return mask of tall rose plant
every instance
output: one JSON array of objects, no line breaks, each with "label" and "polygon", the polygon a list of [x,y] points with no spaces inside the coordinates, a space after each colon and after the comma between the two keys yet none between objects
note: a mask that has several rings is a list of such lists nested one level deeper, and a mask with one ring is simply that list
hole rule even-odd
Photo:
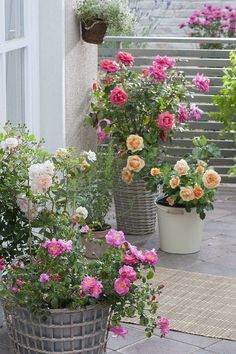
[{"label": "tall rose plant", "polygon": [[135,63],[135,59],[131,54],[124,52],[117,52],[115,60],[103,59],[100,63],[100,74],[98,83],[93,83],[93,90],[91,108],[88,120],[96,129],[98,141],[104,144],[111,135],[115,142],[115,148],[119,156],[126,160],[126,165],[122,172],[122,179],[127,183],[142,178],[160,156],[162,143],[170,141],[175,131],[183,129],[190,120],[197,120],[201,118],[203,111],[189,100],[193,94],[188,91],[187,85],[194,87],[200,92],[208,92],[209,86],[209,78],[199,73],[194,78],[191,83],[186,80],[184,74],[176,69],[176,60],[169,57],[157,55],[150,66],[146,68],[140,73],[135,72],[132,67]]}]

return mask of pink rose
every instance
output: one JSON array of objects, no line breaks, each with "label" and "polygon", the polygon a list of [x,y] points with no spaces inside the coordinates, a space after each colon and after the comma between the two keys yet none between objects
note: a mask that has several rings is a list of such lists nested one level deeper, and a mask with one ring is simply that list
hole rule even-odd
[{"label": "pink rose", "polygon": [[128,330],[120,326],[111,326],[110,329],[110,331],[114,333],[116,336],[120,336],[124,337],[128,332]]},{"label": "pink rose", "polygon": [[134,57],[129,53],[120,51],[120,52],[117,53],[116,57],[117,61],[122,63],[123,64],[127,66],[132,66],[134,62]]},{"label": "pink rose", "polygon": [[205,76],[202,74],[197,73],[197,75],[193,78],[192,83],[198,88],[200,92],[208,92],[209,90],[209,82],[210,82],[209,78]]},{"label": "pink rose", "polygon": [[112,73],[116,73],[118,71],[119,67],[117,63],[112,61],[112,60],[107,59],[103,59],[102,61],[101,59],[100,65],[100,69],[105,72]]},{"label": "pink rose", "polygon": [[158,55],[154,60],[155,63],[166,68],[173,68],[176,63],[176,61],[174,59],[167,56],[160,56]]},{"label": "pink rose", "polygon": [[180,105],[178,111],[178,119],[180,123],[185,123],[188,119],[188,113],[189,115],[187,107],[184,105]]},{"label": "pink rose", "polygon": [[162,112],[156,119],[156,123],[159,128],[164,130],[168,130],[172,129],[175,126],[174,115],[172,115],[168,112]]},{"label": "pink rose", "polygon": [[114,283],[114,289],[116,292],[118,294],[122,296],[122,295],[126,295],[128,293],[130,286],[130,281],[128,279],[124,278],[117,278]]},{"label": "pink rose", "polygon": [[102,293],[103,289],[102,282],[90,276],[85,276],[80,285],[83,291],[87,291],[86,292],[93,297],[98,298],[101,293]]},{"label": "pink rose", "polygon": [[19,290],[15,287],[12,287],[11,290],[13,293],[17,293],[18,291]]},{"label": "pink rose", "polygon": [[124,264],[128,265],[132,265],[137,263],[138,261],[136,257],[132,254],[127,253],[127,255],[126,253],[123,260]]},{"label": "pink rose", "polygon": [[194,104],[190,104],[190,110],[189,114],[190,118],[191,119],[195,121],[199,120],[200,119],[203,112],[197,105],[193,103]]},{"label": "pink rose", "polygon": [[109,98],[110,102],[114,105],[120,106],[125,104],[128,99],[128,95],[127,94],[121,87],[117,86],[110,92]]},{"label": "pink rose", "polygon": [[157,326],[160,328],[160,332],[162,336],[164,336],[169,332],[170,328],[169,320],[165,317],[161,317],[160,319],[156,321]]},{"label": "pink rose", "polygon": [[119,248],[125,241],[125,237],[123,232],[121,231],[119,231],[112,229],[110,230],[109,230],[105,237],[106,241],[106,243],[115,247],[115,248]]},{"label": "pink rose", "polygon": [[158,257],[156,253],[155,249],[151,249],[153,250],[148,250],[144,252],[144,260],[143,262],[150,265],[153,265],[157,263]]},{"label": "pink rose", "polygon": [[46,273],[42,273],[39,278],[39,282],[43,283],[47,283],[49,280],[49,275]]},{"label": "pink rose", "polygon": [[149,72],[150,76],[154,78],[157,82],[161,82],[165,80],[167,75],[165,70],[166,68],[162,66],[155,62],[153,62],[152,66],[149,67]]},{"label": "pink rose", "polygon": [[131,281],[135,281],[137,276],[135,271],[131,266],[126,265],[122,266],[119,270],[119,274],[121,278],[126,278]]},{"label": "pink rose", "polygon": [[23,280],[19,279],[16,280],[16,285],[19,287],[21,287],[23,284],[24,283]]}]

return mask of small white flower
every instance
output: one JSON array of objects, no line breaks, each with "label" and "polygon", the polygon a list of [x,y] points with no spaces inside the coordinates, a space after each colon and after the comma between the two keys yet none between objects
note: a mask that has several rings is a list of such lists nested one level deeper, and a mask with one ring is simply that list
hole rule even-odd
[{"label": "small white flower", "polygon": [[81,207],[81,206],[77,208],[75,212],[75,215],[79,217],[83,217],[81,218],[86,219],[88,216],[88,211],[85,207]]},{"label": "small white flower", "polygon": [[90,150],[87,152],[86,153],[87,159],[91,162],[95,162],[97,160],[96,153]]},{"label": "small white flower", "polygon": [[1,142],[1,147],[4,149],[8,148],[9,149],[15,149],[19,144],[19,142],[17,138],[13,137],[10,137],[8,138],[4,141]]}]

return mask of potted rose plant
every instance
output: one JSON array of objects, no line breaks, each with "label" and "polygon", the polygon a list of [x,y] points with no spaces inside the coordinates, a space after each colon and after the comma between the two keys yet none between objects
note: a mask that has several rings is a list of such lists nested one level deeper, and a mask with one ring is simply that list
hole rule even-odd
[{"label": "potted rose plant", "polygon": [[133,27],[134,23],[134,18],[129,9],[127,0],[122,0],[118,1],[112,0],[77,0],[76,4],[74,8],[76,16],[78,17],[82,24],[82,36],[83,40],[89,43],[97,44],[101,44],[106,33],[107,29],[109,29],[121,33],[130,33]]},{"label": "potted rose plant", "polygon": [[153,181],[148,180],[149,187],[153,188],[156,183],[161,184],[163,188],[164,198],[163,196],[157,200],[157,205],[159,225],[160,245],[161,250],[171,253],[182,254],[199,252],[201,243],[203,220],[206,216],[206,212],[213,209],[214,196],[221,180],[220,176],[207,162],[210,155],[215,157],[219,155],[219,151],[214,144],[207,144],[207,139],[203,136],[194,140],[195,147],[192,154],[184,158],[179,160],[173,165],[164,162],[160,167],[156,166],[152,168]]},{"label": "potted rose plant", "polygon": [[[101,259],[92,261],[84,257],[83,250],[78,241],[78,225],[69,224],[70,218],[68,214],[66,223],[64,218],[58,218],[57,228],[53,240],[43,236],[41,242],[34,250],[32,255],[4,265],[3,277],[0,294],[4,306],[9,334],[15,350],[19,353],[23,353],[27,350],[34,354],[41,352],[83,352],[91,351],[96,354],[105,353],[108,329],[115,334],[124,336],[128,331],[120,325],[121,318],[137,316],[140,318],[140,323],[146,326],[146,333],[149,338],[156,328],[160,328],[162,337],[168,332],[169,324],[166,318],[154,316],[157,310],[157,296],[160,292],[162,286],[153,287],[151,280],[154,274],[157,257],[155,250],[141,252],[126,241],[122,231],[110,230],[106,236],[106,241],[109,246]],[[80,228],[83,224],[83,218],[81,218]]]},{"label": "potted rose plant", "polygon": [[[127,233],[139,234],[152,233],[155,229],[156,213],[154,203],[156,194],[148,192],[145,188],[145,184],[143,178],[157,159],[161,157],[161,144],[170,140],[174,132],[185,127],[188,120],[201,118],[202,111],[195,104],[191,104],[189,100],[191,96],[190,92],[186,89],[188,83],[183,74],[175,69],[175,60],[168,57],[157,56],[150,67],[144,69],[142,73],[138,73],[133,70],[134,58],[131,54],[124,52],[118,52],[115,61],[104,59],[100,62],[100,77],[98,83],[94,83],[90,115],[87,119],[96,129],[99,143],[105,143],[108,137],[112,136],[114,143],[114,149],[117,155],[116,164],[118,168],[114,174],[123,178],[115,178],[115,202],[118,227],[122,229]],[[209,79],[203,75],[197,74],[191,84],[195,86],[202,92],[208,92]]]},{"label": "potted rose plant", "polygon": [[[186,23],[179,24],[180,28],[186,27],[190,29],[189,35],[192,37],[235,37],[236,27],[236,9],[229,5],[222,8],[213,5],[209,3],[205,3],[202,9],[194,11],[188,19]],[[202,49],[223,49],[228,47],[224,44],[212,43],[204,43],[200,45]]]}]

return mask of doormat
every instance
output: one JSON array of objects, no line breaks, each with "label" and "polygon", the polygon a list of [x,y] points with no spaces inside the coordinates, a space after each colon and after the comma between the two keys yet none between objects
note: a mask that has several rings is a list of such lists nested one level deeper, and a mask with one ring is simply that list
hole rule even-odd
[{"label": "doormat", "polygon": [[[182,332],[216,338],[232,340],[236,341],[236,279],[227,277],[211,275],[157,267],[156,273],[152,283],[155,285],[163,283],[165,286],[159,300],[159,308],[158,312],[169,319],[171,329]],[[134,318],[123,321],[138,324],[139,319]]]}]

